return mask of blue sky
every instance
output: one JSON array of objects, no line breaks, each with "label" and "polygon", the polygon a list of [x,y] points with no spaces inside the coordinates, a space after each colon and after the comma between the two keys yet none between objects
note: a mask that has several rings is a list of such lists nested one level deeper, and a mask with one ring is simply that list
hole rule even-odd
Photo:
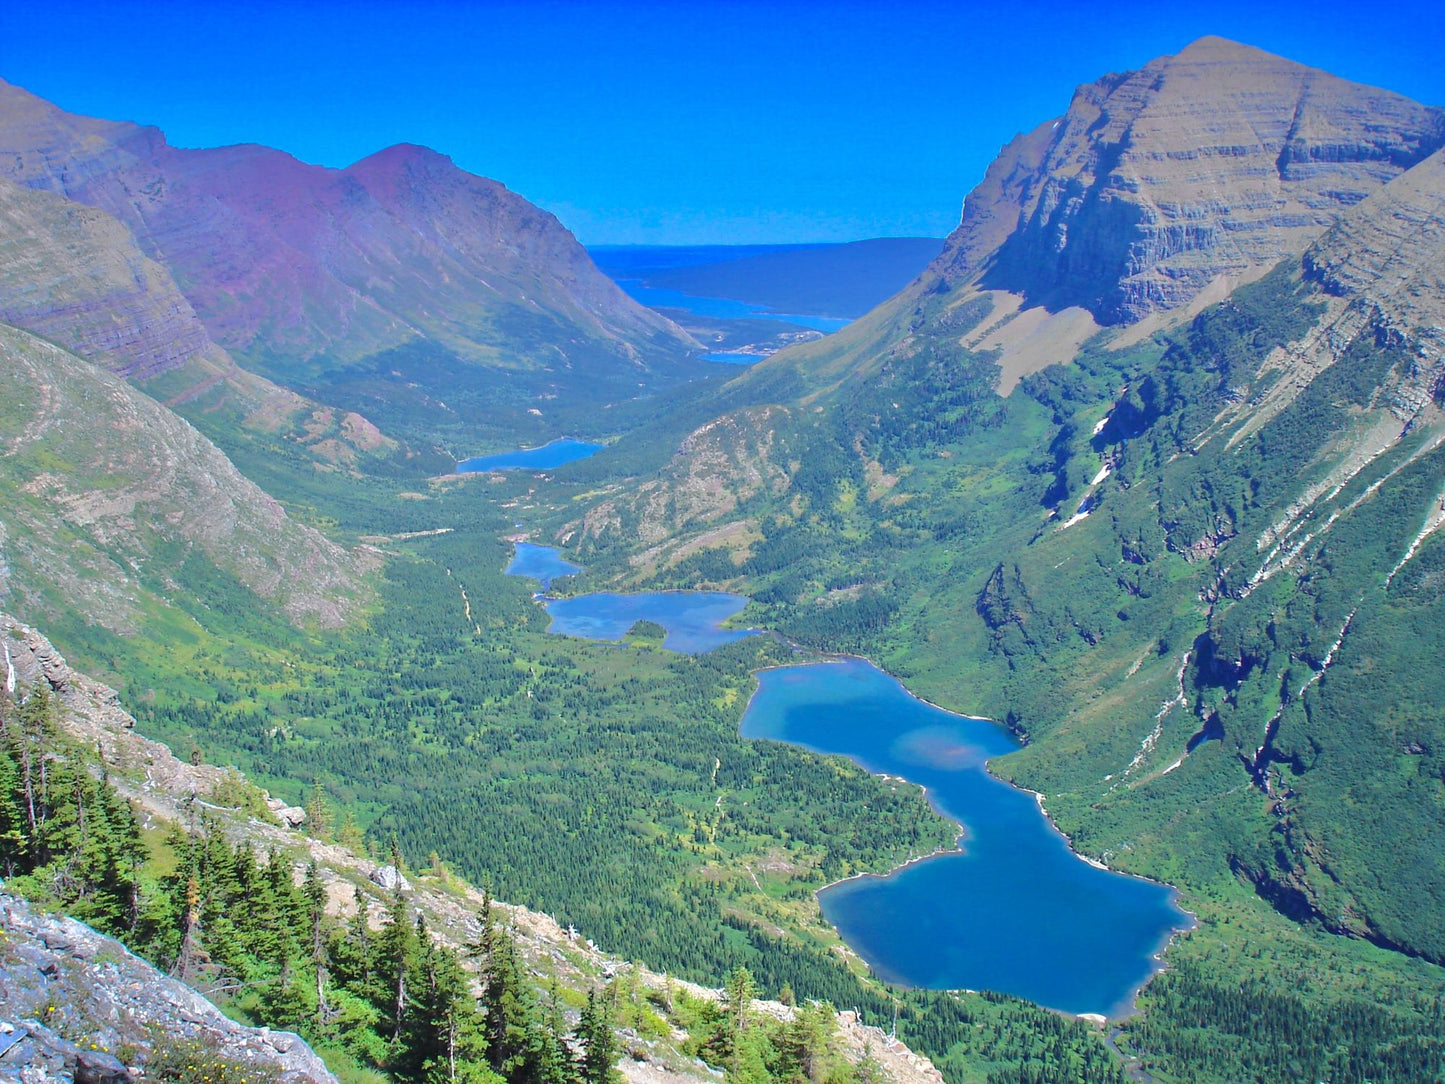
[{"label": "blue sky", "polygon": [[0,75],[76,112],[157,124],[177,146],[262,142],[324,165],[342,166],[397,141],[424,143],[555,212],[585,243],[735,243],[844,240],[883,235],[944,235],[956,222],[963,199],[1004,141],[1065,110],[1073,87],[1109,71],[1133,69],[1208,32],[1234,38],[1343,75],[1445,106],[1445,20],[1437,4],[1395,3],[1372,15],[1362,3],[1063,4],[910,2],[487,3],[264,0],[121,3],[7,0],[0,35]]}]

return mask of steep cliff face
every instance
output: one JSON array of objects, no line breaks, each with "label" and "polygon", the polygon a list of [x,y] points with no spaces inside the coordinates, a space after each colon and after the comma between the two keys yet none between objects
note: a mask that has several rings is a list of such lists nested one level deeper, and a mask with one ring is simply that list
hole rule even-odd
[{"label": "steep cliff face", "polygon": [[195,555],[283,609],[295,622],[334,626],[346,621],[368,594],[363,575],[380,560],[368,551],[350,552],[288,518],[281,506],[246,479],[214,445],[179,417],[109,373],[27,333],[0,324],[0,471],[11,497],[0,510],[0,595],[28,613],[55,613],[64,606],[118,632],[134,632],[146,599],[175,590],[176,566]]},{"label": "steep cliff face", "polygon": [[1009,144],[965,204],[963,219],[934,271],[954,285],[982,276],[988,286],[1015,292],[1052,309],[1081,305],[1104,324],[1131,323],[1152,312],[1179,308],[1219,275],[1236,275],[1301,251],[1342,213],[1445,143],[1445,113],[1386,91],[1366,87],[1220,38],[1205,38],[1134,73],[1110,76],[1078,89],[1066,115]]},{"label": "steep cliff face", "polygon": [[1445,243],[1445,152],[1437,152],[1372,195],[1309,249],[1304,258],[1304,269],[1329,292],[1370,310],[1371,319],[1387,330],[1425,340],[1425,346],[1434,358],[1445,343]]},{"label": "steep cliff face", "polygon": [[557,220],[495,182],[467,174],[442,156],[419,147],[395,146],[341,171],[311,166],[270,148],[248,145],[193,151],[171,147],[157,129],[72,116],[12,85],[0,83],[0,176],[104,210],[128,227],[146,254],[169,267],[215,341],[243,358],[283,366],[325,354],[334,363],[352,361],[419,339],[435,340],[463,357],[508,366],[567,364],[570,359],[652,373],[685,356],[695,345],[676,325],[634,303],[597,270],[569,232]]},{"label": "steep cliff face", "polygon": [[56,196],[0,181],[0,321],[31,330],[126,378],[145,380],[195,361],[223,372],[229,360],[217,349],[167,271],[137,249],[128,231],[109,214]]}]

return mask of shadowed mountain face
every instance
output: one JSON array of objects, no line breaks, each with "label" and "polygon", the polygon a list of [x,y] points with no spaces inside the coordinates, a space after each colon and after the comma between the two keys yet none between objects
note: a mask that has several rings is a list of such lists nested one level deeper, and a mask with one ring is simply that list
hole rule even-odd
[{"label": "shadowed mountain face", "polygon": [[326,365],[346,364],[417,340],[429,340],[461,359],[511,368],[580,366],[646,375],[665,370],[694,345],[669,321],[635,304],[593,266],[583,249],[557,220],[495,182],[468,174],[437,153],[407,144],[387,149],[342,171],[310,166],[276,150],[252,145],[193,151],[171,147],[157,129],[73,116],[9,84],[0,83],[0,176],[105,210],[131,230],[144,253],[168,267],[213,339],[243,360],[282,374],[324,356]]},{"label": "shadowed mountain face", "polygon": [[211,431],[224,430],[227,436],[287,434],[316,457],[318,464],[354,463],[359,453],[389,452],[394,445],[357,414],[335,425],[335,412],[239,367],[212,339],[167,269],[141,252],[127,229],[114,216],[54,194],[0,180],[0,322],[30,331],[142,387]]},{"label": "shadowed mountain face", "polygon": [[1180,307],[1217,276],[1272,264],[1286,254],[1300,251],[1342,212],[1445,143],[1445,114],[1393,93],[1362,86],[1221,38],[1205,38],[1134,73],[1108,76],[1078,89],[1066,115],[1010,142],[966,202],[963,219],[934,270],[951,285],[982,277],[988,287],[1012,291],[1053,310],[1081,305],[1103,324],[1130,323],[1152,312]]}]

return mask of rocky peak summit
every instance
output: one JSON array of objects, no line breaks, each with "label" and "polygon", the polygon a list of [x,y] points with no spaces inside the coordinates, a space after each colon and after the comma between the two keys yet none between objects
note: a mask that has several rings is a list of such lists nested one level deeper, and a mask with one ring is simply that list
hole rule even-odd
[{"label": "rocky peak summit", "polygon": [[1104,324],[1131,323],[1152,312],[1182,307],[1219,275],[1237,276],[1301,251],[1351,207],[1445,143],[1445,112],[1218,37],[1206,37],[1135,72],[1109,75],[1078,88],[1065,115],[1011,141],[966,201],[963,218],[934,269],[950,285],[974,281],[1018,294],[1053,311],[1079,305]]}]

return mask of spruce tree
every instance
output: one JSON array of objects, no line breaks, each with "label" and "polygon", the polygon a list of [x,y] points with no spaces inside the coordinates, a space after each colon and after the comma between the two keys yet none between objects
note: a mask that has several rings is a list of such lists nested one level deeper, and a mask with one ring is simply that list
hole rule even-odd
[{"label": "spruce tree", "polygon": [[598,998],[595,990],[590,990],[576,1033],[577,1042],[581,1048],[580,1077],[583,1084],[612,1084],[615,1076],[613,1068],[618,1059],[616,1038],[606,1006]]}]

